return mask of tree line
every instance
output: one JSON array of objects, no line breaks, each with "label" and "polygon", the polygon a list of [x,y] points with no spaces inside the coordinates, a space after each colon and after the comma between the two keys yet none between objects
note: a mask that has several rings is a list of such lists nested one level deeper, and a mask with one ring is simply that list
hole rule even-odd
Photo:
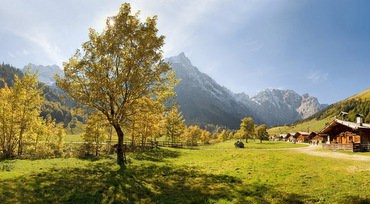
[{"label": "tree line", "polygon": [[[69,98],[62,99],[60,95],[62,94],[61,92],[51,88],[41,82],[37,82],[37,88],[41,89],[41,95],[45,100],[42,100],[40,109],[41,111],[40,115],[45,118],[50,117],[56,120],[56,123],[61,123],[61,121],[66,128],[75,116],[79,122],[85,122],[86,118],[80,114],[73,113],[74,106],[74,102]],[[15,74],[19,78],[23,78],[24,73],[18,69],[8,64],[2,63],[0,66],[0,78],[3,80],[0,80],[0,88],[4,88],[6,83],[7,87],[12,87],[15,83]]]},{"label": "tree line", "polygon": [[14,75],[14,84],[12,87],[8,87],[7,82],[3,80],[4,87],[0,89],[0,149],[1,156],[8,158],[25,155],[40,155],[44,156],[51,155],[60,155],[63,147],[64,130],[62,125],[56,125],[55,120],[53,120],[49,117],[45,119],[39,114],[41,113],[40,106],[44,99],[41,95],[43,87],[39,88],[36,74],[30,74],[29,71],[24,74],[22,78],[19,78],[17,74]]}]

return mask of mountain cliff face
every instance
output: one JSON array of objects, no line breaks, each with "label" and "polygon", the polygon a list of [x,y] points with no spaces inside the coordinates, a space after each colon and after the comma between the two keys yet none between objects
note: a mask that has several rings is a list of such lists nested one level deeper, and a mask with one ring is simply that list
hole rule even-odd
[{"label": "mountain cliff face", "polygon": [[255,96],[251,98],[244,93],[240,93],[236,94],[224,87],[219,85],[215,80],[198,70],[182,52],[177,56],[165,59],[172,65],[173,70],[177,73],[177,78],[183,79],[175,89],[180,108],[188,124],[205,124],[209,123],[227,126],[231,128],[238,128],[242,118],[247,117],[252,117],[257,124],[264,123],[268,125],[275,125],[288,124],[300,119],[306,118],[322,109],[326,105],[320,105],[315,97],[309,96],[308,94],[300,95],[291,90],[286,90],[268,89],[259,93]]},{"label": "mountain cliff face", "polygon": [[[39,65],[29,64],[31,69],[30,68],[31,73],[36,73],[36,69],[38,71],[39,75],[39,80],[44,83],[48,85],[53,85],[55,82],[54,75],[57,74],[62,77],[64,76],[63,72],[60,68],[60,67],[56,65],[48,66]],[[28,69],[28,65],[27,65],[22,69],[23,73],[25,73]]]},{"label": "mountain cliff face", "polygon": [[257,113],[267,116],[263,120],[268,124],[277,125],[288,124],[293,122],[297,120],[306,118],[314,114],[325,107],[327,106],[319,104],[317,98],[304,94],[301,96],[295,92],[291,90],[268,89],[261,92],[252,98],[252,100],[260,105]]},{"label": "mountain cliff face", "polygon": [[[173,69],[176,73],[178,78],[182,79],[178,86],[174,87],[177,94],[177,101],[179,102],[180,108],[186,120],[187,124],[215,124],[224,125],[233,128],[239,128],[240,120],[244,116],[254,116],[252,110],[248,107],[242,101],[235,97],[235,94],[226,88],[221,86],[210,77],[198,70],[182,52],[180,55],[166,59],[171,64]],[[255,120],[261,122],[257,117]]]}]

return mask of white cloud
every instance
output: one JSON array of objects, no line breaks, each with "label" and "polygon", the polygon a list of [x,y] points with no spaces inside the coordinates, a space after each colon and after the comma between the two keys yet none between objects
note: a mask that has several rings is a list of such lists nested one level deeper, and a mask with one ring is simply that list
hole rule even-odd
[{"label": "white cloud", "polygon": [[315,82],[319,81],[323,81],[327,80],[328,76],[328,75],[327,71],[326,73],[324,73],[319,70],[317,71],[315,71],[308,73],[307,78],[309,80],[315,81]]}]

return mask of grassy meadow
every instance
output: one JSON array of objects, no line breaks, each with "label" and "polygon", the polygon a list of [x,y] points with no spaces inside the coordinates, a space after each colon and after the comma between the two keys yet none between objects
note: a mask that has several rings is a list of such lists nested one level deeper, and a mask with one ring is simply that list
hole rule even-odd
[{"label": "grassy meadow", "polygon": [[268,132],[270,136],[282,134],[284,134],[301,131],[303,132],[307,132],[307,130],[312,131],[319,131],[323,129],[326,125],[327,124],[331,122],[334,118],[325,118],[327,119],[319,120],[313,119],[309,121],[299,124],[287,126],[283,126],[273,127],[268,129]]},{"label": "grassy meadow", "polygon": [[[312,156],[291,149],[276,151],[259,150],[253,151],[247,149],[235,150],[231,141],[220,144],[209,146],[209,150],[201,149],[176,149],[164,148],[132,154],[128,156],[130,162],[127,169],[123,171],[115,164],[115,157],[111,156],[96,158],[92,157],[80,158],[63,158],[38,160],[0,160],[0,203],[305,203],[370,203],[370,166],[369,162],[327,158]],[[260,147],[267,149],[280,144],[262,143]],[[246,145],[258,145],[251,142]]]},{"label": "grassy meadow", "polygon": [[[290,148],[305,147],[309,144],[302,144],[295,143],[297,144],[287,142],[275,141],[263,141],[261,144],[260,140],[256,139],[255,142],[253,139],[249,139],[247,144],[246,142],[245,144],[245,140],[241,140],[244,144],[245,145],[244,149],[271,149]],[[202,145],[197,148],[202,149],[231,149],[238,150],[238,149],[234,147],[234,143],[238,141],[237,139],[232,139],[221,143],[217,143],[212,145]]]}]

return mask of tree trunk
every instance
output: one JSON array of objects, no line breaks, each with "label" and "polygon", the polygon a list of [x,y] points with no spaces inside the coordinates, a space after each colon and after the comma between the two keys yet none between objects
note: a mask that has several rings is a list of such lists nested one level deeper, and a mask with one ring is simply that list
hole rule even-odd
[{"label": "tree trunk", "polygon": [[34,148],[35,152],[35,155],[37,155],[37,147],[39,140],[39,134],[37,133],[35,144],[35,150]]},{"label": "tree trunk", "polygon": [[96,140],[95,145],[96,143],[95,156],[98,156],[99,148],[99,144]]},{"label": "tree trunk", "polygon": [[23,136],[24,128],[21,128],[19,137],[18,146],[18,156],[21,156],[22,154],[22,146]]},{"label": "tree trunk", "polygon": [[135,145],[135,121],[133,121],[132,129],[131,138],[132,142],[131,140],[131,150],[134,150],[135,148],[134,149]]},{"label": "tree trunk", "polygon": [[248,138],[246,138],[246,143],[248,143]]},{"label": "tree trunk", "polygon": [[126,161],[125,148],[123,144],[124,135],[122,130],[119,124],[114,124],[116,125],[113,125],[116,131],[118,139],[117,154],[117,162],[123,170],[126,166]]}]

